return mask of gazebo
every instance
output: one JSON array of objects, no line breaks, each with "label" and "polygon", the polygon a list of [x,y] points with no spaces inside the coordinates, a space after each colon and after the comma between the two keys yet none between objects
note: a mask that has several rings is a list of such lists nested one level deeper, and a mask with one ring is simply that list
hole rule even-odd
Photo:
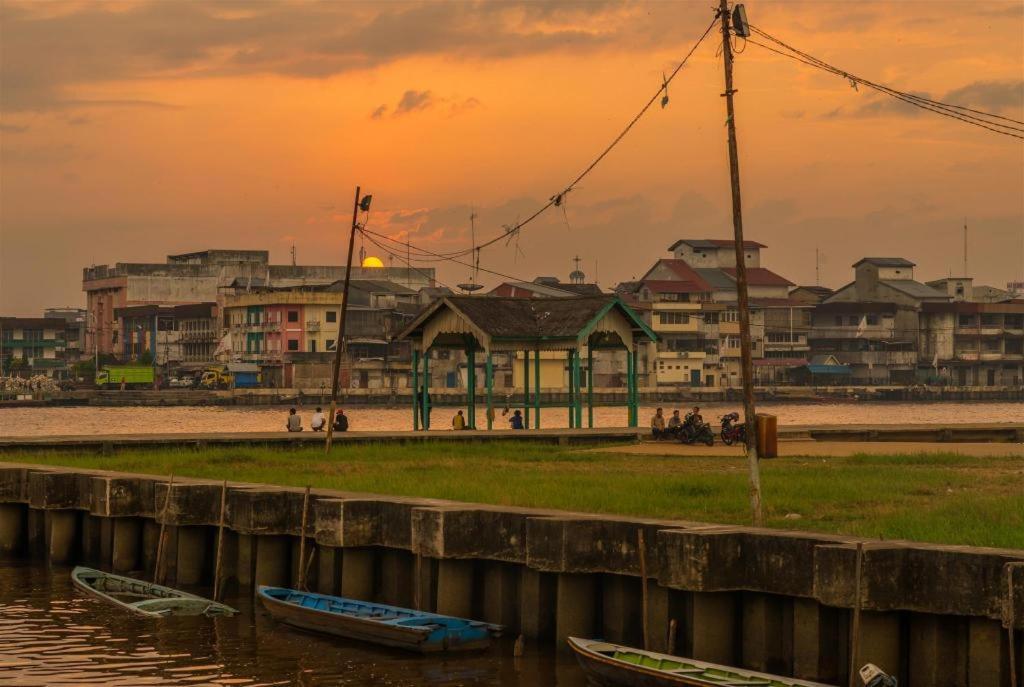
[{"label": "gazebo", "polygon": [[[541,353],[554,351],[563,352],[567,358],[569,427],[583,427],[583,399],[586,394],[587,427],[593,427],[593,356],[597,350],[625,350],[627,354],[627,412],[629,426],[636,427],[638,417],[637,348],[640,341],[656,341],[656,335],[630,307],[614,296],[587,296],[560,298],[514,298],[479,296],[447,296],[432,302],[397,338],[412,341],[412,377],[414,429],[429,429],[429,352],[434,349],[462,350],[467,357],[467,426],[476,429],[477,355],[483,355],[488,429],[492,428],[494,375],[493,353],[523,353],[524,427],[531,427],[530,409],[532,404],[534,428],[541,428]],[[531,404],[530,360],[533,356],[533,395]],[[587,363],[584,371],[582,359],[585,354]]]}]

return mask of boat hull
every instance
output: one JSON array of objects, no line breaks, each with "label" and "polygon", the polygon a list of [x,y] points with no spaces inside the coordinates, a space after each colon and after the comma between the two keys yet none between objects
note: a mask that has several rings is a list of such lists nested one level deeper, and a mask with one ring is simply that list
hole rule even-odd
[{"label": "boat hull", "polygon": [[[301,605],[286,600],[281,593],[292,591],[273,588],[259,587],[258,595],[263,605],[275,620],[304,630],[416,652],[427,653],[484,649],[490,645],[492,631],[478,629],[464,633],[443,633],[428,624],[431,617],[442,618],[423,613],[423,626],[406,626],[386,623],[372,618],[363,618]],[[295,592],[294,596],[315,601],[354,603],[349,600],[336,597]],[[393,609],[387,606],[367,604],[368,608]],[[395,609],[412,614],[417,612],[406,609]],[[482,626],[489,629],[496,626]]]},{"label": "boat hull", "polygon": [[[720,678],[716,679],[702,678],[699,674],[706,673],[735,675],[739,684],[762,685],[766,687],[830,687],[826,685],[798,679],[771,675],[651,652],[647,652],[613,644],[569,637],[568,642],[590,683],[596,687],[709,687],[713,685],[726,685],[730,683]],[[651,663],[666,662],[680,667],[675,675],[652,666],[632,663],[616,658],[614,649],[633,656],[642,656]],[[682,670],[691,670],[692,674],[681,674]]]},{"label": "boat hull", "polygon": [[134,613],[150,617],[164,617],[170,615],[234,615],[238,611],[226,605],[179,590],[131,578],[79,566],[72,571],[72,582],[80,590],[90,595]]}]

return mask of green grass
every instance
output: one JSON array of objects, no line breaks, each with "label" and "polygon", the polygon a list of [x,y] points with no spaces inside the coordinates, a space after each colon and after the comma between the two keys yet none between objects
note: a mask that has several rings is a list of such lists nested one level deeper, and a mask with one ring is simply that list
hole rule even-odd
[{"label": "green grass", "polygon": [[[460,444],[370,445],[337,447],[328,461],[320,449],[220,448],[165,450],[131,450],[111,455],[72,452],[5,454],[6,460],[153,474],[316,487],[497,504],[738,524],[749,524],[746,462],[742,457],[703,458],[647,456],[514,443]],[[949,453],[900,456],[802,457],[762,461],[762,479],[768,526],[772,527],[955,544],[1024,548],[1024,456],[980,458]]]}]

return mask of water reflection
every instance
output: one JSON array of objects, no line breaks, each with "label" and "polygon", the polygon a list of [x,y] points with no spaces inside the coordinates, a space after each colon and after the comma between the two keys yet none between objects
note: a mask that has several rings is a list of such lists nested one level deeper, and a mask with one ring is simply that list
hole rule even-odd
[{"label": "water reflection", "polygon": [[[283,431],[287,410],[285,406],[249,408],[227,407],[114,407],[10,408],[0,409],[0,436],[84,435],[138,433],[267,432]],[[938,424],[993,422],[1024,422],[1024,404],[999,402],[981,403],[949,403],[884,403],[758,404],[758,411],[777,415],[781,425],[889,424],[915,423]],[[346,407],[352,431],[399,431],[412,429],[412,411],[407,408]],[[625,408],[595,408],[595,425],[599,427],[623,427],[627,424]],[[542,425],[547,428],[567,427],[567,410],[560,408],[545,408],[542,412]],[[702,405],[704,418],[714,422],[725,413],[741,409],[739,403]],[[456,408],[438,407],[432,412],[432,428],[449,429]],[[316,403],[299,408],[306,430]],[[499,408],[496,412],[495,428],[508,428],[508,419]],[[665,401],[661,405],[668,409],[686,409],[688,403]],[[654,406],[645,406],[639,411],[642,425],[654,411]],[[477,414],[481,426],[485,426],[485,412],[481,407]]]},{"label": "water reflection", "polygon": [[493,686],[533,686],[582,687],[586,683],[570,657],[546,647],[529,649],[525,658],[512,658],[512,642],[507,638],[489,651],[450,656],[421,656],[304,633],[274,623],[248,596],[225,599],[242,612],[234,618],[172,617],[154,620],[133,615],[75,591],[70,582],[68,568],[49,569],[39,564],[0,561],[0,685],[21,686],[58,685],[246,685],[288,685]]}]

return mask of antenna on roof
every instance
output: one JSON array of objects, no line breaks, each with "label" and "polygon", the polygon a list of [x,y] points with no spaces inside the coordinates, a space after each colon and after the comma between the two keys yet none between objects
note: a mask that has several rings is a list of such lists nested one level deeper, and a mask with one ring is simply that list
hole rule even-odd
[{"label": "antenna on roof", "polygon": [[479,272],[480,248],[475,245],[475,220],[477,216],[474,209],[471,205],[471,212],[469,217],[471,225],[471,244],[474,257],[474,262],[469,281],[465,283],[456,284],[459,288],[467,293],[471,293],[482,288],[482,285],[476,281]]},{"label": "antenna on roof", "polygon": [[965,216],[963,230],[963,277],[968,277],[968,233],[967,220]]},{"label": "antenna on roof", "polygon": [[291,255],[292,267],[296,266],[297,262],[296,261],[296,248],[294,242],[293,243],[290,251]]},{"label": "antenna on roof", "polygon": [[818,247],[816,245],[815,252],[815,264],[816,278],[815,285],[820,287],[820,252]]}]

